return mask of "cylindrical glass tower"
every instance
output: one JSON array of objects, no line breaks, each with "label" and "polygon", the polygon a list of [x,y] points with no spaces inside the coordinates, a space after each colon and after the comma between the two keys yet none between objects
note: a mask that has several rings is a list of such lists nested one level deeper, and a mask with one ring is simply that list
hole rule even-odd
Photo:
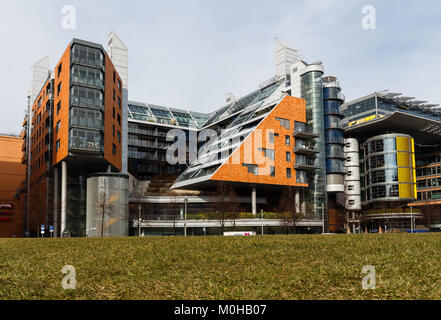
[{"label": "cylindrical glass tower", "polygon": [[362,188],[363,198],[364,202],[375,203],[386,201],[410,202],[416,199],[415,163],[414,144],[413,138],[406,134],[385,134],[368,139],[361,149],[363,156],[362,164],[364,169],[362,177],[364,188]]},{"label": "cylindrical glass tower", "polygon": [[309,189],[306,195],[306,202],[313,204],[313,217],[309,218],[321,219],[325,220],[325,227],[327,224],[326,203],[327,199],[326,188],[325,150],[324,118],[323,107],[323,83],[322,79],[323,73],[323,69],[321,65],[309,65],[306,72],[301,75],[301,98],[305,99],[306,103],[306,120],[308,128],[319,136],[315,140],[315,147],[319,152],[315,157],[315,165],[318,169],[309,173],[308,182],[309,180]]},{"label": "cylindrical glass tower", "polygon": [[341,88],[335,77],[328,76],[323,78],[323,96],[325,141],[327,192],[344,192],[344,166],[343,162],[344,156],[343,147],[344,143],[343,134],[343,130],[340,122],[343,116],[340,112],[340,107],[343,102],[344,104],[344,97],[341,93]]}]

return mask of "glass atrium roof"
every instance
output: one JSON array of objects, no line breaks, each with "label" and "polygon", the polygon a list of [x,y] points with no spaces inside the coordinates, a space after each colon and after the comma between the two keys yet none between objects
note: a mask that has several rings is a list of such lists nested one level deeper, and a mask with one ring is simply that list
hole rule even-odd
[{"label": "glass atrium roof", "polygon": [[129,114],[129,118],[132,119],[151,122],[184,127],[191,128],[200,128],[204,122],[208,119],[209,115],[195,112],[191,112],[184,110],[165,107],[157,105],[140,103],[130,101],[128,104]]},{"label": "glass atrium roof", "polygon": [[286,95],[280,90],[285,87],[282,81],[276,81],[267,86],[253,92],[234,102],[228,104],[212,114],[202,127],[207,128],[217,129],[216,123],[225,119],[230,119],[230,123],[222,133],[222,134],[200,148],[198,160],[191,164],[176,181],[172,188],[177,188],[208,180],[216,171],[229,157],[241,143],[259,124],[282,99]]}]

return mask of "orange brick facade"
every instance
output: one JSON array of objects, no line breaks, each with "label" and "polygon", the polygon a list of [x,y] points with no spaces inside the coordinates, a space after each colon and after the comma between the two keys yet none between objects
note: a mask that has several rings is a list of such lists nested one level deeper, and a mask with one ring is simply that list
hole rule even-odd
[{"label": "orange brick facade", "polygon": [[[282,100],[247,138],[243,142],[238,149],[234,151],[227,162],[220,167],[210,180],[233,182],[240,182],[256,184],[263,184],[278,185],[298,187],[306,187],[309,185],[296,182],[296,171],[294,170],[295,156],[293,150],[295,143],[293,136],[294,122],[306,122],[305,100],[288,96]],[[248,168],[242,164],[258,164],[258,175],[248,172]],[[259,148],[274,150],[274,160],[270,160]],[[289,130],[282,126],[280,121],[275,118],[287,119],[290,123]],[[275,134],[274,143],[270,142],[269,136],[270,132]],[[275,167],[275,177],[270,176],[270,167]],[[285,136],[289,136],[290,142],[288,146],[285,142]],[[287,177],[287,168],[291,169],[291,178]],[[290,161],[287,161],[286,152],[290,152]]]},{"label": "orange brick facade", "polygon": [[0,136],[0,218],[0,238],[4,237],[23,236],[23,196],[19,191],[23,186],[23,182],[25,179],[26,171],[25,166],[22,162],[22,140],[18,137]]},{"label": "orange brick facade", "polygon": [[50,141],[51,111],[52,106],[51,95],[51,81],[48,79],[43,86],[32,107],[33,115],[32,123],[33,129],[31,135],[32,142],[31,157],[31,181],[35,180],[46,173],[50,164]]},{"label": "orange brick facade", "polygon": [[[53,164],[55,165],[68,156],[69,130],[69,108],[70,86],[70,62],[71,48],[70,44],[55,68],[54,93],[54,100],[53,143]],[[60,122],[60,127],[57,133],[56,127],[58,122]],[[57,142],[59,139],[59,149],[57,152]],[[57,91],[59,87],[61,91]]]},{"label": "orange brick facade", "polygon": [[[105,78],[105,103],[104,126],[105,133],[104,138],[104,158],[120,171],[122,167],[122,99],[122,81],[111,61],[107,54],[105,54],[105,63],[106,67]],[[113,144],[116,148],[116,154],[113,153]]]}]

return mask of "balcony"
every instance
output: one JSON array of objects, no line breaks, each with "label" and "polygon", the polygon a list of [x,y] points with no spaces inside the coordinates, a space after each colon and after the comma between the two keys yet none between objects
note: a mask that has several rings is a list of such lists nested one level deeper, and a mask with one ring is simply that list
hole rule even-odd
[{"label": "balcony", "polygon": [[309,155],[313,155],[319,153],[319,151],[312,145],[296,145],[296,146],[293,150],[294,153],[296,154]]},{"label": "balcony", "polygon": [[312,129],[308,128],[305,126],[298,126],[296,125],[294,130],[293,135],[295,138],[310,139],[318,138],[319,136],[319,134],[313,132]]},{"label": "balcony", "polygon": [[315,165],[315,161],[312,159],[306,159],[306,161],[296,161],[296,165],[295,163],[294,168],[295,170],[299,170],[306,171],[319,169],[319,167]]}]

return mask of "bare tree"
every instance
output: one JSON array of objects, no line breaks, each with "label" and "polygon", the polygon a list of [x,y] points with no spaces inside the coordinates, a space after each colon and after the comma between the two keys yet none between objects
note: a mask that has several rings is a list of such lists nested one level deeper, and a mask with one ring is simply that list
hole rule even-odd
[{"label": "bare tree", "polygon": [[214,207],[215,211],[211,214],[213,218],[214,219],[219,221],[221,228],[221,234],[224,234],[225,224],[228,219],[228,213],[226,210],[225,205],[227,201],[228,197],[228,190],[227,186],[225,182],[218,182],[216,188],[216,195],[217,193],[215,204],[214,202]]},{"label": "bare tree", "polygon": [[285,234],[288,233],[290,226],[295,234],[295,229],[297,222],[301,220],[303,217],[301,213],[297,212],[295,200],[295,190],[291,187],[285,188],[279,200],[279,203],[276,209],[276,211],[282,224]]},{"label": "bare tree", "polygon": [[239,198],[236,193],[232,187],[228,187],[226,191],[227,195],[227,201],[225,205],[225,207],[227,214],[227,218],[233,221],[233,229],[236,230],[236,219],[238,219],[240,214],[240,203]]},{"label": "bare tree", "polygon": [[233,188],[229,186],[224,182],[218,182],[216,189],[216,200],[214,204],[214,212],[210,213],[211,218],[219,221],[221,228],[221,233],[223,234],[225,229],[225,225],[228,220],[232,220],[234,230],[236,227],[236,219],[238,219],[240,214],[240,203],[239,198]]},{"label": "bare tree", "polygon": [[110,198],[109,191],[106,189],[98,191],[100,192],[96,200],[96,206],[99,211],[100,211],[101,217],[101,229],[100,233],[102,238],[104,235],[104,221],[106,216],[111,216],[113,212],[114,206]]}]

